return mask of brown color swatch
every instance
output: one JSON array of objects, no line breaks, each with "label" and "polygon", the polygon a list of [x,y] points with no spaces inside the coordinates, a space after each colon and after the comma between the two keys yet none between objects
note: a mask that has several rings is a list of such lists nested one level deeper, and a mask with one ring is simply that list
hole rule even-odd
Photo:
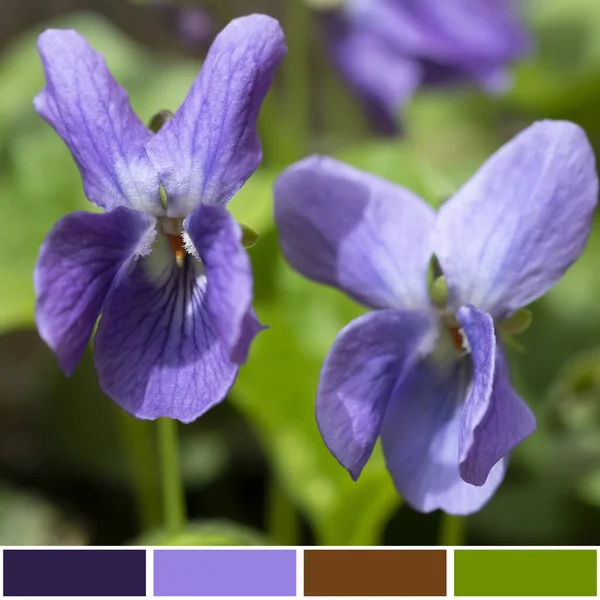
[{"label": "brown color swatch", "polygon": [[304,555],[304,596],[446,596],[446,550],[305,550]]}]

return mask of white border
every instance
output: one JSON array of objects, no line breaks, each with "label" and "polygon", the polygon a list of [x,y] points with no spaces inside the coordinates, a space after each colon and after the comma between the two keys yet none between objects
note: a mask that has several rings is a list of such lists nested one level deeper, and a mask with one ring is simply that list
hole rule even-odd
[{"label": "white border", "polygon": [[[0,597],[3,597],[3,550],[102,550],[146,550],[146,598],[152,598],[154,590],[154,550],[229,550],[233,549],[242,550],[296,550],[296,598],[304,598],[304,550],[371,550],[375,549],[388,550],[447,550],[446,563],[447,598],[454,598],[454,549],[482,550],[595,550],[597,554],[597,597],[600,597],[600,546],[476,546],[454,547],[432,546],[299,546],[237,546],[217,547],[185,546],[178,547],[172,546],[89,546],[85,547],[77,546],[8,546],[0,548]],[[208,597],[202,597],[202,600],[226,600],[237,597]],[[427,597],[421,596],[414,600],[438,599],[442,597]],[[342,600],[346,597],[339,597],[322,599],[324,600]],[[381,598],[359,597],[371,600],[381,600]],[[104,600],[104,597],[92,597],[96,600]],[[106,600],[114,600],[119,597],[107,597]],[[176,597],[165,597],[157,597],[166,600]],[[20,597],[19,600],[29,600],[29,597]],[[281,597],[281,600],[288,600],[292,597]],[[275,600],[280,597],[271,597],[266,600]],[[357,600],[358,597],[352,597],[347,600]],[[412,597],[401,597],[407,600]],[[317,600],[322,597],[311,597]],[[36,597],[30,600],[40,600]],[[514,596],[509,600],[515,600]]]}]

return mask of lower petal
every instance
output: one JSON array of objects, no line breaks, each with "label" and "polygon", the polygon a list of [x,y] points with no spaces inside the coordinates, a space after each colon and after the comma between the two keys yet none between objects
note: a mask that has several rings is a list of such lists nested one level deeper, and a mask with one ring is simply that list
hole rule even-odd
[{"label": "lower petal", "polygon": [[250,308],[242,320],[240,334],[236,344],[231,350],[230,355],[232,361],[240,366],[245,363],[247,359],[250,345],[256,335],[262,331],[268,328],[268,326],[261,324],[252,308]]},{"label": "lower petal", "polygon": [[111,212],[104,214],[77,212],[67,215],[59,221],[47,236],[41,248],[34,274],[36,301],[36,321],[40,335],[58,356],[61,367],[69,375],[74,371],[84,352],[106,297],[116,275],[127,260],[137,253],[145,253],[154,235],[154,219],[122,207]]},{"label": "lower petal", "polygon": [[485,484],[488,475],[496,463],[509,453],[536,429],[535,417],[525,403],[516,393],[511,385],[509,370],[502,347],[496,343],[492,319],[489,315],[473,307],[463,307],[457,313],[470,347],[474,370],[473,386],[466,404],[461,424],[459,457],[461,477],[467,482],[479,486]]},{"label": "lower petal", "polygon": [[262,328],[256,319],[251,307],[253,292],[253,281],[250,259],[242,244],[242,235],[241,228],[228,211],[220,205],[203,204],[196,208],[185,221],[185,229],[194,246],[193,250],[197,253],[205,268],[207,281],[206,300],[206,309],[230,353],[231,359],[240,364],[246,360],[250,343],[254,337]]},{"label": "lower petal", "polygon": [[207,308],[207,290],[206,277],[199,262],[187,255],[183,267],[178,267],[165,239],[159,238],[150,256],[138,261],[130,272],[110,294],[106,302],[95,340],[95,361],[102,389],[125,410],[137,418],[146,419],[169,417],[185,422],[193,421],[223,399],[234,382],[238,367],[229,359],[229,352]]},{"label": "lower petal", "polygon": [[399,492],[407,503],[418,511],[425,512],[441,509],[450,514],[465,515],[478,511],[489,501],[504,477],[507,464],[506,458],[493,467],[484,486],[475,486],[465,482],[459,474],[458,461],[459,435],[465,397],[470,378],[468,366],[464,361],[444,366],[436,365],[429,359],[423,359],[395,391],[384,420],[381,435],[388,468]]},{"label": "lower petal", "polygon": [[331,452],[356,480],[370,456],[380,432],[381,424],[391,395],[397,382],[426,345],[430,346],[436,333],[428,314],[415,311],[380,310],[369,313],[355,320],[342,330],[335,341],[323,365],[317,394],[316,415],[319,428],[325,442]]}]

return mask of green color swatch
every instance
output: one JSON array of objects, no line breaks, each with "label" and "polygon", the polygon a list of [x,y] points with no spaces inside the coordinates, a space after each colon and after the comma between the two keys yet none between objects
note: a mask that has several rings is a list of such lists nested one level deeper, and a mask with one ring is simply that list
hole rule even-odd
[{"label": "green color swatch", "polygon": [[455,596],[595,596],[597,591],[597,559],[595,550],[457,550],[454,554],[455,576],[454,580]]}]

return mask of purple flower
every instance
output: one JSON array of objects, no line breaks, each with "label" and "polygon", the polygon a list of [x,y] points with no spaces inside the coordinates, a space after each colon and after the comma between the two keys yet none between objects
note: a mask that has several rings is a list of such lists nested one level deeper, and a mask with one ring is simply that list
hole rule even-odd
[{"label": "purple flower", "polygon": [[[354,479],[358,478],[380,435],[388,467],[399,492],[412,507],[425,512],[440,508],[455,515],[475,512],[488,501],[504,477],[509,453],[535,429],[535,417],[511,385],[505,353],[498,332],[523,307],[545,293],[581,254],[589,234],[599,191],[593,152],[582,129],[569,122],[545,121],[534,124],[496,152],[464,186],[436,212],[409,191],[329,158],[311,157],[291,167],[275,182],[276,215],[283,251],[290,264],[306,277],[338,288],[375,310],[351,322],[338,336],[323,365],[317,394],[316,415],[320,431],[328,448]],[[436,282],[428,288],[427,271],[434,255],[438,266]]]},{"label": "purple flower", "polygon": [[397,133],[397,112],[412,96],[419,86],[457,81],[474,81],[488,91],[496,92],[506,88],[508,81],[506,66],[525,53],[529,47],[529,39],[518,19],[511,0],[454,0],[450,2],[437,0],[346,0],[341,9],[329,15],[327,19],[330,53],[339,70],[364,102],[373,123],[382,133]]},{"label": "purple flower", "polygon": [[39,49],[46,76],[46,87],[35,99],[36,110],[48,121],[67,144],[81,172],[87,199],[107,211],[103,214],[76,212],[59,221],[43,243],[35,271],[36,319],[41,336],[57,354],[64,372],[72,374],[83,353],[99,316],[102,312],[95,339],[95,362],[102,389],[126,411],[139,418],[171,417],[190,423],[224,398],[236,377],[239,365],[244,362],[252,339],[262,329],[251,308],[253,285],[250,262],[241,242],[241,229],[224,207],[260,164],[262,154],[256,126],[259,109],[286,49],[280,25],[268,16],[254,15],[232,21],[217,37],[199,74],[181,108],[155,135],[133,113],[126,93],[111,76],[103,59],[78,33],[68,30],[47,30],[39,37]]}]

